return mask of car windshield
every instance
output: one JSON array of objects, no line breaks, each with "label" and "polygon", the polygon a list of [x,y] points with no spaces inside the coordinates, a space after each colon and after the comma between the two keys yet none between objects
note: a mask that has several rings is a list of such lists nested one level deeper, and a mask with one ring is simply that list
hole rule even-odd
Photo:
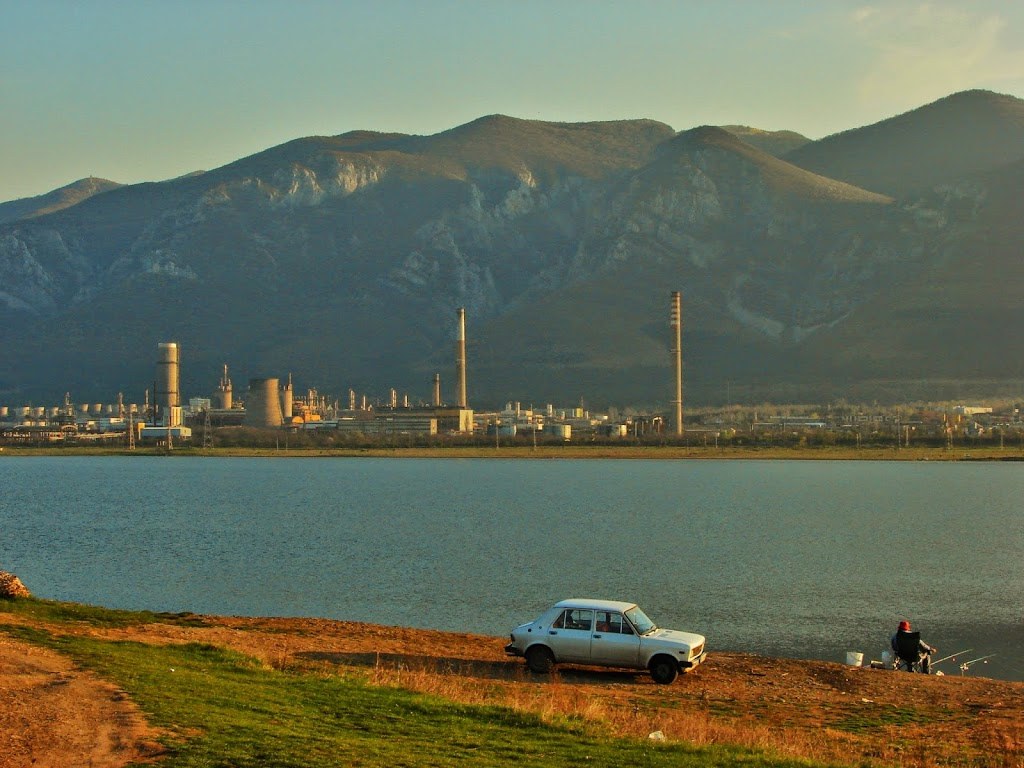
[{"label": "car windshield", "polygon": [[636,629],[638,634],[644,635],[652,631],[657,628],[653,621],[644,614],[637,606],[625,611],[625,615]]}]

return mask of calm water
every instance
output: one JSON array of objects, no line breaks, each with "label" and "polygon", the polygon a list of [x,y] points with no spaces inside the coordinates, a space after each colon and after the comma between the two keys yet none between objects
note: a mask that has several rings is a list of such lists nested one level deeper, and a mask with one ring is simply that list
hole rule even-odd
[{"label": "calm water", "polygon": [[[246,615],[317,616],[501,635],[563,596],[604,596],[635,600],[660,624],[702,632],[713,648],[842,660],[849,649],[878,659],[899,619],[907,616],[943,654],[971,647],[968,659],[996,652],[989,664],[972,666],[970,673],[1024,680],[1024,511],[1024,464],[575,460],[255,459],[47,457],[0,459],[0,569],[13,571],[39,596],[122,608]],[[956,675],[955,663],[939,667]]]}]

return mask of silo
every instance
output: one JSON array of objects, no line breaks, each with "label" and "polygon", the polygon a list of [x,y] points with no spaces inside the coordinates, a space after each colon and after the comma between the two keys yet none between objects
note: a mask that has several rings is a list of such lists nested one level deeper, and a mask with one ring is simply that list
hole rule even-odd
[{"label": "silo", "polygon": [[289,374],[287,383],[281,393],[281,404],[283,420],[291,422],[293,414],[293,391],[291,374]]},{"label": "silo", "polygon": [[154,395],[157,404],[164,408],[164,423],[168,426],[180,426],[180,416],[179,368],[180,362],[178,345],[174,342],[164,342],[158,344],[158,353],[156,386]]},{"label": "silo", "polygon": [[278,391],[279,387],[279,378],[256,378],[250,379],[246,402],[244,422],[246,426],[265,428],[281,427],[283,419]]}]

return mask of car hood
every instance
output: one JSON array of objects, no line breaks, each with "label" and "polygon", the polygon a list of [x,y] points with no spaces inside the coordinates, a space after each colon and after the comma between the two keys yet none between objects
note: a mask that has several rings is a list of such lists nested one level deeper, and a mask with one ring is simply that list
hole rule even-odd
[{"label": "car hood", "polygon": [[658,628],[650,633],[641,637],[645,641],[652,641],[662,642],[668,644],[676,644],[685,645],[692,648],[705,643],[705,636],[690,632],[662,628]]}]

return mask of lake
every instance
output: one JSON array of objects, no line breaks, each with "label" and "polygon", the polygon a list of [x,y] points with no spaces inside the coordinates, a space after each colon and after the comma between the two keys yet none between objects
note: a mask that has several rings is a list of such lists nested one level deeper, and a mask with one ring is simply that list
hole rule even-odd
[{"label": "lake", "polygon": [[[658,624],[705,633],[710,648],[842,661],[850,650],[878,660],[899,620],[907,617],[943,655],[971,648],[957,662],[997,654],[970,667],[968,674],[1024,680],[1024,572],[1020,566],[1024,545],[1024,465],[1017,463],[306,458],[94,457],[0,458],[0,569],[14,572],[40,597],[130,609],[260,616],[315,616],[502,636],[565,596],[634,599]],[[946,662],[938,668],[959,675],[958,663]]]}]

